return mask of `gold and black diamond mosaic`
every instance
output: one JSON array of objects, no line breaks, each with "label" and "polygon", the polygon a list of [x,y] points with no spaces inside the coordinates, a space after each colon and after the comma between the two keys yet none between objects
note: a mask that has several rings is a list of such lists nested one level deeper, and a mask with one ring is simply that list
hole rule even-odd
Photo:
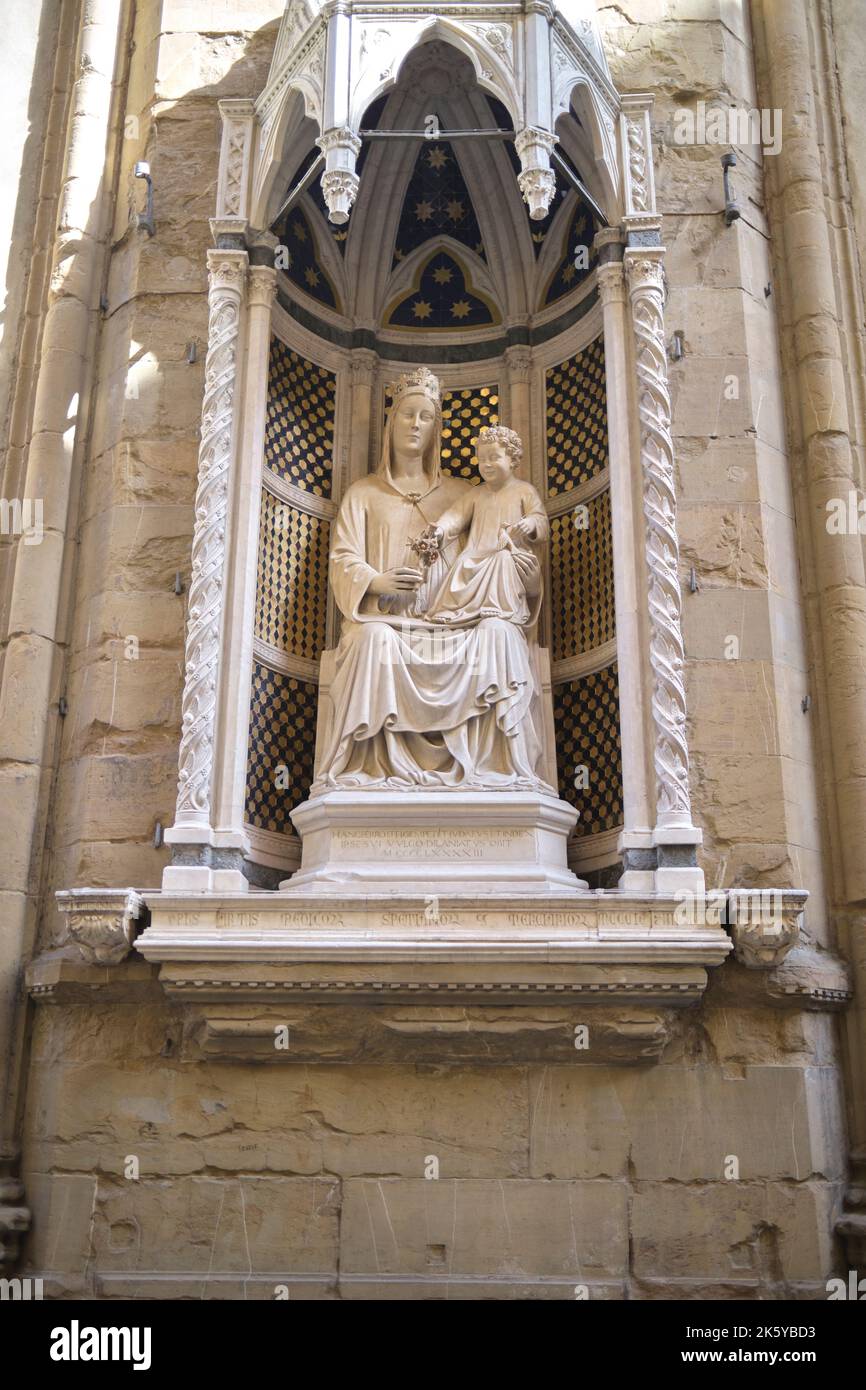
[{"label": "gold and black diamond mosaic", "polygon": [[491,386],[466,388],[444,392],[442,407],[442,441],[441,456],[442,472],[448,475],[463,478],[475,484],[481,482],[475,458],[474,442],[482,428],[499,424],[499,387]]},{"label": "gold and black diamond mosaic", "polygon": [[330,524],[327,520],[306,513],[263,490],[262,494],[255,619],[255,636],[289,655],[317,661],[326,642],[327,588]]},{"label": "gold and black diamond mosaic", "polygon": [[615,617],[610,495],[607,490],[581,506],[551,519],[550,552],[552,641],[552,660],[559,661],[595,649],[615,637]]},{"label": "gold and black diamond mosaic", "polygon": [[581,838],[619,827],[623,819],[622,769],[619,724],[618,666],[614,663],[605,669],[554,687],[553,695],[560,797],[574,806],[581,813],[574,836]]},{"label": "gold and black diamond mosaic", "polygon": [[294,833],[288,812],[307,797],[313,776],[318,688],[314,683],[276,672],[254,659],[246,798],[246,820],[251,827],[279,833]]},{"label": "gold and black diamond mosaic", "polygon": [[270,469],[302,490],[323,498],[331,498],[336,384],[335,374],[299,356],[274,336],[271,341],[266,424],[265,459]]},{"label": "gold and black diamond mosaic", "polygon": [[549,497],[557,496],[595,476],[606,467],[608,460],[608,440],[604,349],[603,337],[599,337],[582,351],[547,372],[547,488]]}]

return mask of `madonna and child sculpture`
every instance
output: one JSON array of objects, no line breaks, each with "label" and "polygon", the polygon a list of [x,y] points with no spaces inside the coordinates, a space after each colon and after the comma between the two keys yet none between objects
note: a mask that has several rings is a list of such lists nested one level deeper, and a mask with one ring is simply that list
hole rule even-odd
[{"label": "madonna and child sculpture", "polygon": [[323,657],[315,779],[308,800],[291,814],[303,842],[302,870],[282,886],[288,890],[356,885],[392,891],[477,884],[483,892],[517,884],[573,891],[582,885],[566,868],[565,844],[577,816],[552,787],[550,699],[542,690],[536,629],[542,598],[541,548],[548,535],[548,521],[536,489],[515,475],[523,452],[518,434],[499,426],[481,431],[476,446],[481,485],[443,474],[440,462],[442,419],[440,382],[426,368],[402,376],[394,388],[378,471],[349,486],[336,519],[330,558],[330,583],[343,620],[339,646]]}]

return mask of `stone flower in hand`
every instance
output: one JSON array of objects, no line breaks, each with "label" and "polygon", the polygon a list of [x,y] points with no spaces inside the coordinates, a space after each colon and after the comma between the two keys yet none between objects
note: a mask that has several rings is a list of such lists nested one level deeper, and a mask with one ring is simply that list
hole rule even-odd
[{"label": "stone flower in hand", "polygon": [[439,555],[441,547],[441,537],[438,528],[429,525],[420,535],[409,543],[410,549],[418,556],[425,568],[429,568]]}]

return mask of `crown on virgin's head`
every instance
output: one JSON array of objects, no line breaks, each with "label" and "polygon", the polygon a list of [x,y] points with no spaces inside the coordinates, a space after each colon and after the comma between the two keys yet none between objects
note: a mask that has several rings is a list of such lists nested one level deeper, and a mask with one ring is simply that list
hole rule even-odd
[{"label": "crown on virgin's head", "polygon": [[438,378],[426,368],[420,368],[402,375],[389,388],[393,404],[406,395],[413,392],[420,392],[432,399],[437,405],[441,405],[441,384]]}]

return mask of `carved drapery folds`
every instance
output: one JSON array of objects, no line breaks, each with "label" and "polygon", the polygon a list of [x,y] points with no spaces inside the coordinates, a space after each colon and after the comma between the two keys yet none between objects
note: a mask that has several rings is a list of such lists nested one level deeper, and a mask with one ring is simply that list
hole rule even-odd
[{"label": "carved drapery folds", "polygon": [[233,446],[238,334],[248,263],[247,252],[214,250],[208,252],[209,280],[209,340],[206,368],[188,612],[178,790],[175,827],[210,825],[216,708],[229,481]]},{"label": "carved drapery folds", "polygon": [[649,654],[653,677],[652,710],[655,734],[654,754],[658,823],[663,826],[687,826],[691,824],[684,678],[684,652],[681,628],[681,598],[678,569],[679,554],[674,483],[674,461],[664,335],[662,250],[626,252],[625,263],[635,331],[650,621]]}]

